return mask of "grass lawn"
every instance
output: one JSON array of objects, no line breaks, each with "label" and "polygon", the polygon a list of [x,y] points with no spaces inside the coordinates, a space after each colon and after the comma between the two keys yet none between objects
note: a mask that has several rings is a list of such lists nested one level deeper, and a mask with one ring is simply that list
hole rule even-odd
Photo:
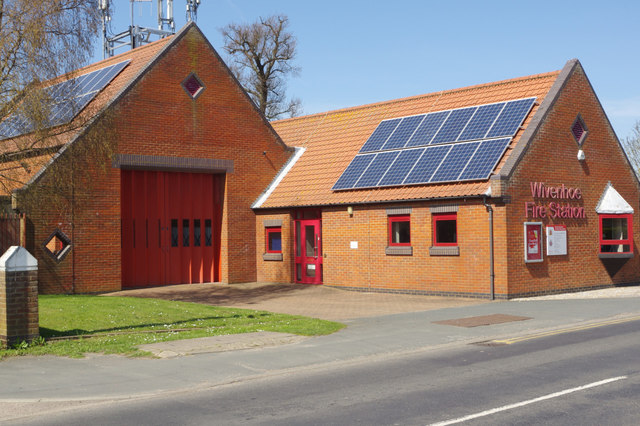
[{"label": "grass lawn", "polygon": [[[73,357],[81,357],[86,353],[124,354],[130,356],[145,356],[149,353],[138,350],[136,345],[173,340],[261,331],[282,332],[308,336],[332,334],[345,326],[339,323],[305,317],[251,310],[217,307],[192,303],[140,298],[73,295],[40,295],[39,300],[40,334],[45,340],[29,345],[24,344],[8,349],[0,349],[0,359],[8,356],[48,354]],[[55,339],[70,336],[84,336],[78,339],[62,340]]]}]

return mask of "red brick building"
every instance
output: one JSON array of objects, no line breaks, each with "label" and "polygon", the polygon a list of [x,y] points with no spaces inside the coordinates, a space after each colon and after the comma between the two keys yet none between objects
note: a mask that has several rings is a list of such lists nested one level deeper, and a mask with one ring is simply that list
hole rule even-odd
[{"label": "red brick building", "polygon": [[[39,259],[40,293],[92,293],[134,287],[184,283],[265,281],[321,284],[361,290],[503,298],[636,283],[640,276],[636,244],[640,228],[635,214],[640,186],[638,181],[579,62],[572,59],[559,71],[268,123],[259,112],[198,28],[191,23],[176,35],[95,64],[51,83],[56,87],[70,81],[101,80],[80,94],[88,103],[28,152],[17,149],[34,134],[4,135],[3,194],[29,216],[26,246]],[[64,188],[68,204],[28,203],[28,195],[48,186]],[[89,155],[106,140],[107,159],[99,162]]]},{"label": "red brick building", "polygon": [[[362,290],[506,298],[639,282],[640,272],[636,243],[638,236],[638,180],[578,60],[572,60],[560,71],[285,120],[272,124],[285,143],[296,148],[299,154],[281,174],[266,194],[255,203],[258,280],[319,283]],[[280,230],[281,249],[270,251],[268,238]]]},{"label": "red brick building", "polygon": [[[118,290],[124,287],[219,281],[232,283],[256,280],[255,214],[250,207],[292,153],[256,108],[197,26],[189,24],[175,35],[97,63],[60,80],[76,79],[75,87],[84,88],[86,80],[100,80],[97,94],[75,118],[39,144],[51,147],[48,153],[37,150],[5,163],[3,189],[7,196],[14,194],[14,207],[27,211],[30,224],[26,246],[39,262],[40,293],[88,293]],[[62,177],[66,197],[74,198],[75,203],[48,206],[43,202],[27,208],[23,204],[30,191],[48,185],[58,185]],[[89,164],[81,158],[69,159],[84,154],[83,145],[102,143],[105,138],[111,138],[109,159],[102,164]],[[5,153],[15,146],[25,146],[21,141],[34,135],[28,134],[4,140]],[[52,161],[51,149],[58,152]],[[75,185],[65,186],[71,179]]]}]

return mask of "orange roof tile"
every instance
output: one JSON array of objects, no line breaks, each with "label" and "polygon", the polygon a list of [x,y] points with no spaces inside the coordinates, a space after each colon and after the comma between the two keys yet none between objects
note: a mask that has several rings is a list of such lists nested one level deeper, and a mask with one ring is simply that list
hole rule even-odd
[{"label": "orange roof tile", "polygon": [[531,97],[537,97],[536,103],[496,168],[497,172],[518,142],[524,130],[561,71],[547,73],[389,101],[278,121],[271,123],[286,145],[306,148],[304,153],[259,208],[264,208],[380,202],[399,200],[410,200],[481,195],[485,193],[489,186],[488,181],[478,181],[339,191],[331,191],[332,187],[365,142],[381,121],[387,119]]}]

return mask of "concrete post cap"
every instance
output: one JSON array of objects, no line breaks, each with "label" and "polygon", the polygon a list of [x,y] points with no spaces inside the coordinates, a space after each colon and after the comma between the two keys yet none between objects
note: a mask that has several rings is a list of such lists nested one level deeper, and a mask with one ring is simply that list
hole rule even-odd
[{"label": "concrete post cap", "polygon": [[13,272],[36,271],[38,268],[38,262],[24,247],[18,246],[11,246],[0,258],[0,271],[9,272]]}]

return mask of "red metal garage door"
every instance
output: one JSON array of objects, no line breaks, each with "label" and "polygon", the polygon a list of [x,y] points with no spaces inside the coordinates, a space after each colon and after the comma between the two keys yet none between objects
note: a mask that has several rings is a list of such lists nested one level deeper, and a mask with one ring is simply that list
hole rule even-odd
[{"label": "red metal garage door", "polygon": [[138,287],[171,284],[215,282],[220,280],[220,237],[222,197],[224,181],[224,174],[185,173],[153,171],[121,170],[122,267],[122,287]]}]

